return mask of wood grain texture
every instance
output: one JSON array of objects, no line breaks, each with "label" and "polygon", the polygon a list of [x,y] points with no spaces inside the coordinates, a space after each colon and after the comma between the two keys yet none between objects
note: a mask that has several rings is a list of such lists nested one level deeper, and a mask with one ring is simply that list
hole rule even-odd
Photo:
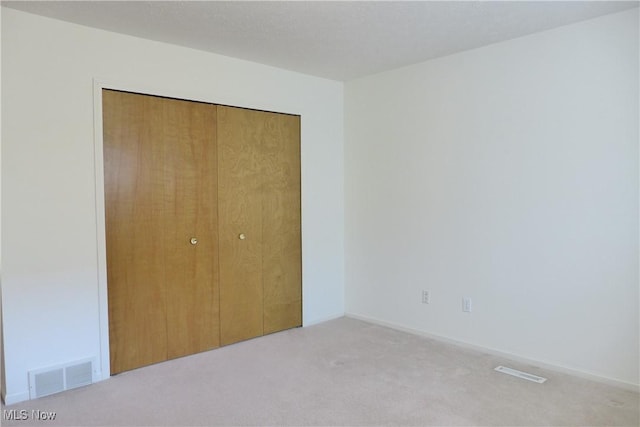
[{"label": "wood grain texture", "polygon": [[165,251],[163,203],[164,191],[163,151],[156,148],[151,142],[160,137],[161,106],[157,101],[130,94],[104,90],[103,95],[103,107],[106,239],[111,372],[117,373],[167,359],[165,271]]},{"label": "wood grain texture", "polygon": [[[217,209],[216,106],[209,104],[163,99],[163,130],[165,202],[166,220],[165,231],[166,271],[165,281],[167,300],[167,335],[169,359],[208,350],[219,346],[219,318],[217,244]],[[195,246],[189,242],[193,236],[199,241]]]},{"label": "wood grain texture", "polygon": [[[222,346],[228,344],[263,335],[262,241],[262,182],[260,146],[262,127],[262,122],[254,119],[257,112],[238,108],[218,106],[218,176],[220,295],[220,333]],[[245,240],[238,239],[240,234],[247,235]]]},{"label": "wood grain texture", "polygon": [[[107,272],[109,303],[111,371],[115,373],[219,346],[217,270],[217,243],[215,106],[191,102],[105,90],[103,96],[104,146],[107,252]],[[188,242],[191,237],[198,237],[199,243],[195,247]]]},{"label": "wood grain texture", "polygon": [[270,113],[265,122],[261,150],[262,154],[263,206],[262,210],[263,242],[264,333],[271,333],[302,325],[302,304],[301,233],[300,132],[300,117],[282,114]]},{"label": "wood grain texture", "polygon": [[[300,181],[300,117],[294,116],[104,90],[103,94],[107,259],[112,373],[116,373],[301,325],[302,320]],[[192,237],[199,239],[197,245],[189,244]]]}]

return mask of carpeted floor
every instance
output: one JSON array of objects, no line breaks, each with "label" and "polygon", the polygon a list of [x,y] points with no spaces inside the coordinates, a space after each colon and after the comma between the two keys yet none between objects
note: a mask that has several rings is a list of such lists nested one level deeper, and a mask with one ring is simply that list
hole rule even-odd
[{"label": "carpeted floor", "polygon": [[[342,318],[310,327],[291,330],[121,374],[90,386],[3,408],[27,411],[30,419],[23,421],[2,421],[5,426],[103,425],[107,426],[286,425],[360,426],[367,425],[470,425],[483,426],[550,425],[577,426],[614,425],[639,426],[639,394],[587,380],[523,365],[489,355],[348,318]],[[545,384],[538,384],[495,372],[493,368],[498,365],[505,365],[549,378]],[[54,421],[31,420],[32,410],[57,412]]]}]

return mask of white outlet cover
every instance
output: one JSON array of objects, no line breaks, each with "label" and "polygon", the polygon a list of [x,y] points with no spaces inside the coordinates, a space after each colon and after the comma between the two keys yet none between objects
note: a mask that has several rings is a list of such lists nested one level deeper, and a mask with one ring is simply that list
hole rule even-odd
[{"label": "white outlet cover", "polygon": [[422,293],[422,303],[425,304],[429,304],[430,302],[430,292],[425,290],[423,290]]}]

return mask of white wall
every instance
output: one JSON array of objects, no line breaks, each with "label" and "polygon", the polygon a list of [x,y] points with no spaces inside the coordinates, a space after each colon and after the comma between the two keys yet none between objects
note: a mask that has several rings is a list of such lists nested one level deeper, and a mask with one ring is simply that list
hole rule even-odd
[{"label": "white wall", "polygon": [[7,403],[28,398],[27,371],[100,354],[97,245],[96,232],[93,101],[93,78],[170,96],[302,115],[303,307],[305,325],[344,314],[343,220],[344,204],[343,181],[343,84],[203,52],[92,29],[3,8],[2,25],[2,298],[3,305]]},{"label": "white wall", "polygon": [[[347,313],[563,367],[633,385],[639,384],[638,147],[638,9],[592,20],[352,81],[345,84],[346,300]],[[467,314],[461,311],[462,296],[473,298],[473,313]],[[431,290],[431,305],[420,304],[422,289]]]},{"label": "white wall", "polygon": [[[3,342],[4,344],[3,336],[2,305],[1,264],[1,244],[0,246],[0,395],[4,396],[6,387],[5,383],[4,352]],[[1,164],[1,138],[2,130],[1,105],[0,107],[0,166]],[[1,83],[2,69],[2,47],[0,42],[0,81]],[[0,7],[0,35],[2,28],[2,7]],[[2,86],[0,83],[0,98],[1,100]],[[1,211],[1,190],[0,191],[0,213]],[[1,189],[1,172],[0,174],[0,189]],[[0,219],[0,237],[1,235],[1,221]]]}]

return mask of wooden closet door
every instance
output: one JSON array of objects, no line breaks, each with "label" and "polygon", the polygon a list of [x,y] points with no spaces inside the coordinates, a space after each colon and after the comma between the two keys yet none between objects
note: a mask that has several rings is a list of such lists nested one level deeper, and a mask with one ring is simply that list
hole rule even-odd
[{"label": "wooden closet door", "polygon": [[164,233],[166,220],[162,207],[164,195],[164,151],[150,142],[161,139],[161,106],[152,100],[119,92],[103,91],[104,169],[107,267],[111,372],[115,373],[166,360],[167,348],[166,336],[165,243]]},{"label": "wooden closet door", "polygon": [[301,234],[300,132],[300,116],[270,113],[266,116],[261,149],[263,160],[263,204],[262,208],[263,238],[264,334],[296,327],[302,325],[302,305]]},{"label": "wooden closet door", "polygon": [[301,325],[301,236],[300,213],[300,117],[296,116],[237,108],[219,106],[218,110],[219,184],[220,268],[220,310],[221,341],[222,345]]},{"label": "wooden closet door", "polygon": [[220,264],[220,333],[222,346],[228,344],[263,335],[262,230],[262,198],[263,178],[261,170],[262,155],[260,151],[261,137],[264,124],[258,112],[239,108],[218,106],[218,187]]},{"label": "wooden closet door", "polygon": [[[216,106],[115,91],[103,90],[103,105],[105,200],[111,372],[116,373],[219,346],[217,270],[216,197]],[[190,243],[192,236],[198,240],[196,246]]]},{"label": "wooden closet door", "polygon": [[[219,300],[218,295],[217,172],[216,125],[216,105],[162,98],[163,107],[164,187],[164,204],[167,223],[165,233],[165,282],[167,301],[166,308],[168,352],[166,358],[171,359],[219,347]],[[196,244],[191,243],[192,238],[196,239]]]}]

